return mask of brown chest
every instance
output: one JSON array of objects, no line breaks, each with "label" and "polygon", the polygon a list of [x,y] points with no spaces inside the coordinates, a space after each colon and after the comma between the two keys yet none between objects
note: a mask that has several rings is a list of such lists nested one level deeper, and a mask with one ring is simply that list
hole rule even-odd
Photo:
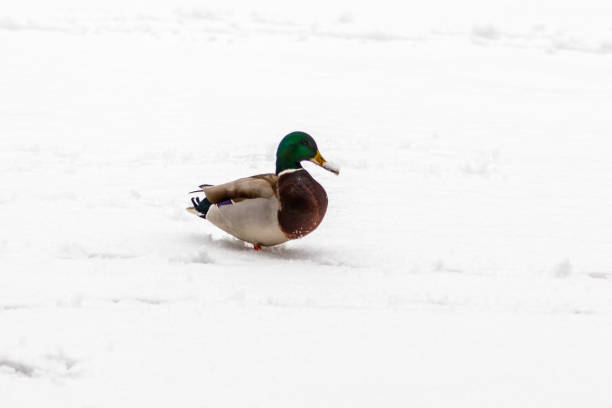
[{"label": "brown chest", "polygon": [[326,212],[328,201],[326,192],[320,184],[310,176],[306,170],[301,169],[296,171],[286,173],[279,176],[278,183],[278,192],[281,205],[278,216],[280,226],[284,234],[291,239],[299,238],[313,231],[321,222]]}]

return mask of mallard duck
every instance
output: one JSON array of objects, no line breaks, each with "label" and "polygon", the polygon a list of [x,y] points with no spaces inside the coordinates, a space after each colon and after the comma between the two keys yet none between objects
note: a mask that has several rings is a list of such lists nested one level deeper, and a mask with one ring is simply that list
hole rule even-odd
[{"label": "mallard duck", "polygon": [[193,197],[191,201],[193,205],[188,211],[210,222],[219,228],[239,239],[253,244],[255,250],[259,250],[263,246],[272,246],[305,236],[317,228],[325,215],[328,203],[327,194],[321,185],[302,167],[301,162],[308,160],[338,175],[340,170],[322,157],[313,138],[308,133],[296,131],[285,136],[279,144],[276,155],[276,172],[243,178],[220,185],[201,185],[200,189],[191,193],[204,193],[205,198]]}]

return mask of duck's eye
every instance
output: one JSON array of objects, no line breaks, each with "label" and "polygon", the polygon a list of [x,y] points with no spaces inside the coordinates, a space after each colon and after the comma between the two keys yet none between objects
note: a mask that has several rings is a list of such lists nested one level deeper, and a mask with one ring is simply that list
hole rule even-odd
[{"label": "duck's eye", "polygon": [[308,142],[306,141],[301,141],[300,144],[304,146],[308,147]]}]

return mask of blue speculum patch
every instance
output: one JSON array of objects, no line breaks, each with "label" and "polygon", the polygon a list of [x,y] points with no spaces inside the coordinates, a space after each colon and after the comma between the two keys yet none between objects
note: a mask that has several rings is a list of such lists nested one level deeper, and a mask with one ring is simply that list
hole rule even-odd
[{"label": "blue speculum patch", "polygon": [[220,207],[226,205],[231,205],[234,203],[230,200],[227,200],[217,203],[217,206]]}]

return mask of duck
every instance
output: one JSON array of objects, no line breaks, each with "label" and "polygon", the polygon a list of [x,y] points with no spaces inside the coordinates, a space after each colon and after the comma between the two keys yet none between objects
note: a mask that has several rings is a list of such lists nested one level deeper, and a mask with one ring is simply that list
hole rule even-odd
[{"label": "duck", "polygon": [[197,194],[191,198],[192,206],[187,208],[189,212],[202,218],[229,234],[245,242],[252,244],[255,250],[273,246],[304,237],[316,229],[322,221],[327,211],[328,199],[325,189],[302,166],[302,161],[309,161],[337,175],[340,171],[337,165],[325,160],[319,151],[315,140],[307,132],[295,131],[284,136],[277,148],[275,173],[259,174],[216,185],[204,184],[190,194]]}]

